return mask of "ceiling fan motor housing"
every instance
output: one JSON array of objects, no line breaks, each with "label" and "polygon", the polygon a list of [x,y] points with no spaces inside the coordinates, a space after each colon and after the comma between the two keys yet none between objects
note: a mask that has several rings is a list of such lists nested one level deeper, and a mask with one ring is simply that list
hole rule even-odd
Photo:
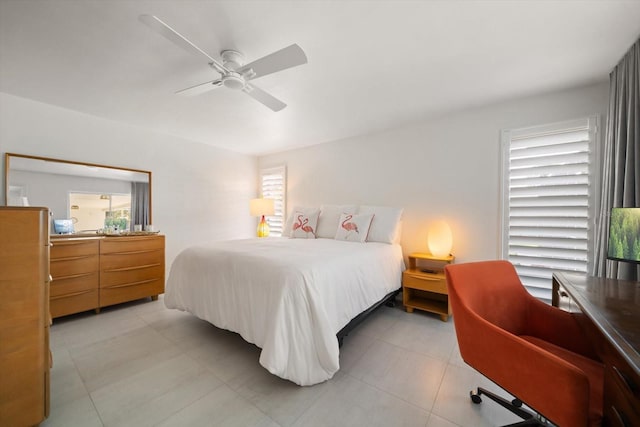
[{"label": "ceiling fan motor housing", "polygon": [[244,55],[238,51],[232,50],[223,50],[220,54],[223,61],[223,64],[227,69],[234,70],[244,65]]}]

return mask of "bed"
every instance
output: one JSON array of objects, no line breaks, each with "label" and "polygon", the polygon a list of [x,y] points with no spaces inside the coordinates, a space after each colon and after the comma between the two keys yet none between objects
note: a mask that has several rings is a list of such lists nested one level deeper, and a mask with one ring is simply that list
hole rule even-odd
[{"label": "bed", "polygon": [[259,363],[271,373],[300,385],[313,385],[330,379],[339,370],[339,343],[336,334],[343,333],[351,321],[401,288],[401,273],[405,268],[400,244],[375,242],[358,243],[330,238],[257,238],[213,243],[189,248],[180,253],[172,264],[166,288],[165,303],[167,307],[186,311],[221,328],[239,333],[245,340],[262,348]]}]

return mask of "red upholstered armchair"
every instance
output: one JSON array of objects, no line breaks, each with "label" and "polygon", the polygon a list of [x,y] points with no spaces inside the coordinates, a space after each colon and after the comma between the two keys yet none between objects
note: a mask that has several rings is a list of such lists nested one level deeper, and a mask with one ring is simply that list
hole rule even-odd
[{"label": "red upholstered armchair", "polygon": [[481,388],[471,392],[472,402],[479,403],[483,394],[525,419],[521,424],[537,424],[535,416],[519,406],[524,402],[548,420],[561,427],[600,425],[603,405],[603,367],[580,327],[579,318],[583,314],[572,314],[548,305],[531,296],[523,286],[513,266],[508,261],[487,261],[446,266],[445,270],[460,352],[465,362],[517,398],[510,402]]}]

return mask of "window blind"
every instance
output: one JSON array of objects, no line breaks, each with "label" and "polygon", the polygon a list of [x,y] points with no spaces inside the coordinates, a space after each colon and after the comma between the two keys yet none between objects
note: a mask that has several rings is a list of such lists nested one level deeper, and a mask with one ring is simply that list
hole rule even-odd
[{"label": "window blind", "polygon": [[503,257],[513,263],[524,285],[532,295],[546,301],[551,301],[551,278],[554,271],[586,273],[589,259],[590,239],[590,193],[591,155],[595,129],[595,118],[586,118],[580,120],[545,126],[503,132],[504,185],[503,204]]},{"label": "window blind", "polygon": [[283,232],[286,208],[286,168],[283,166],[265,169],[260,170],[261,188],[262,197],[267,198],[274,199],[274,215],[265,217],[269,225],[270,231],[270,235],[275,236],[281,236]]}]

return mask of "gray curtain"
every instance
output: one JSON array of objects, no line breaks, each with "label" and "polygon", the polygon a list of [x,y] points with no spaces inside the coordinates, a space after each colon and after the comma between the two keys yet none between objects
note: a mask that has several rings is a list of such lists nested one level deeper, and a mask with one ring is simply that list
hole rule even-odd
[{"label": "gray curtain", "polygon": [[146,224],[150,224],[149,213],[149,184],[144,182],[132,182],[131,191],[132,200],[131,213],[131,221],[130,228],[133,232],[134,225],[138,224],[144,227]]},{"label": "gray curtain", "polygon": [[640,207],[640,38],[634,44],[610,74],[609,105],[603,153],[603,176],[601,202],[596,229],[595,256],[593,275],[598,276],[630,280],[637,280],[640,276],[640,265],[606,260],[609,218],[611,207]]}]

